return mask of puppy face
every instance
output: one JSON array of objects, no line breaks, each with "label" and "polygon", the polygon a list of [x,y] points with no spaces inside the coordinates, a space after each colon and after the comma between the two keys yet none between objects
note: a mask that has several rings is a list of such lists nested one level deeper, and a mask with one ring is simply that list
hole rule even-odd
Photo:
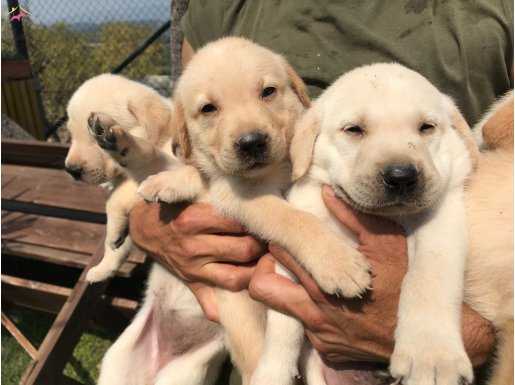
[{"label": "puppy face", "polygon": [[71,145],[65,161],[65,170],[77,180],[92,184],[100,184],[113,180],[124,173],[121,167],[105,152],[101,149],[89,133],[89,129],[88,125],[94,123],[86,119],[78,121],[72,117],[68,122],[67,127],[71,135]]},{"label": "puppy face", "polygon": [[95,123],[89,118],[94,111],[104,120],[103,124],[109,126],[116,123],[125,128],[133,135],[144,138],[156,144],[164,143],[170,136],[170,119],[172,106],[170,102],[160,96],[157,92],[146,86],[117,75],[103,74],[88,80],[79,87],[68,103],[67,112],[69,119],[67,127],[71,135],[71,146],[65,162],[66,169],[75,179],[93,184],[97,184],[112,181],[119,176],[124,175],[122,168],[106,153],[101,149],[89,133],[90,125]]},{"label": "puppy face", "polygon": [[179,133],[179,142],[185,155],[193,153],[196,161],[205,171],[253,178],[264,175],[276,165],[286,159],[294,123],[309,101],[303,83],[282,57],[247,40],[239,38],[225,38],[210,44],[199,51],[188,65],[178,84],[174,99],[176,106],[175,118],[180,120],[175,130]]},{"label": "puppy face", "polygon": [[419,212],[434,205],[452,181],[462,163],[467,165],[468,153],[453,124],[466,124],[450,99],[441,93],[424,78],[415,72],[396,64],[377,64],[359,68],[343,76],[324,93],[299,124],[312,128],[301,127],[296,133],[300,138],[319,133],[314,150],[314,166],[327,171],[329,179],[337,194],[361,211],[385,215],[402,215]]}]

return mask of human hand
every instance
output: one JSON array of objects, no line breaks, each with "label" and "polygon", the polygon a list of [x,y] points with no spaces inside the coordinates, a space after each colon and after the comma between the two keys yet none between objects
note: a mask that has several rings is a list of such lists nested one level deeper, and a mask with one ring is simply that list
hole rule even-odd
[{"label": "human hand", "polygon": [[[293,316],[301,320],[305,327],[307,336],[313,345],[329,363],[338,363],[352,361],[388,361],[393,349],[398,304],[402,280],[407,270],[407,248],[406,239],[401,228],[397,225],[387,220],[358,213],[334,196],[330,188],[325,187],[323,191],[324,202],[337,219],[357,235],[359,242],[359,251],[365,255],[371,264],[373,274],[372,289],[364,300],[338,300],[323,293],[310,276],[286,251],[276,246],[270,246],[271,253],[261,258],[250,284],[249,290],[252,297],[275,309]],[[462,316],[464,342],[473,363],[477,365],[485,362],[494,342],[494,335],[490,324],[465,305]],[[275,258],[296,275],[302,285],[296,284],[275,273],[274,268]]]},{"label": "human hand", "polygon": [[218,315],[213,286],[221,287],[228,290],[237,291],[247,288],[255,266],[251,263],[264,252],[262,244],[247,234],[240,224],[221,215],[213,207],[206,203],[196,203],[186,206],[142,202],[136,205],[130,213],[130,235],[135,244],[158,262],[184,280],[196,296],[208,318],[217,321]]}]

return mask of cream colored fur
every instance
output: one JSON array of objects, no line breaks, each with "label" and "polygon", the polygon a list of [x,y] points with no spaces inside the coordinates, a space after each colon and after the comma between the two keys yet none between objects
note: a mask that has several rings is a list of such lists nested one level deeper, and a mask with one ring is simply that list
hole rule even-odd
[{"label": "cream colored fur", "polygon": [[[138,182],[153,172],[179,163],[170,150],[170,135],[171,103],[147,87],[119,76],[101,75],[84,83],[71,98],[68,108],[69,121],[68,126],[72,136],[72,144],[65,163],[69,167],[80,167],[84,169],[82,180],[91,183],[110,183],[111,191],[106,207],[107,220],[105,254],[101,263],[90,270],[87,276],[88,281],[104,280],[113,274],[131,250],[132,244],[128,235],[120,246],[117,241],[127,233],[128,216],[131,209],[141,199],[136,193]],[[152,268],[143,305],[130,325],[110,348],[103,359],[99,381],[99,385],[198,385],[211,384],[214,380],[226,354],[220,327],[207,320],[191,291],[175,276],[156,264]],[[161,147],[168,152],[158,151]]]},{"label": "cream colored fur", "polygon": [[[299,123],[291,148],[294,174],[299,180],[290,191],[288,199],[298,207],[313,213],[332,225],[335,232],[346,236],[350,244],[356,245],[355,239],[332,218],[321,199],[321,184],[330,184],[339,196],[359,210],[373,214],[386,216],[401,223],[407,231],[409,248],[409,269],[403,283],[399,307],[395,349],[391,359],[390,373],[407,384],[458,384],[461,377],[472,380],[472,368],[461,341],[460,319],[467,240],[464,199],[464,182],[472,169],[477,152],[472,147],[471,137],[466,137],[467,128],[463,119],[450,99],[442,94],[420,75],[397,64],[376,64],[359,68],[344,75],[325,91]],[[413,164],[418,172],[417,188],[411,194],[401,197],[388,195],[382,177],[383,169],[392,164]],[[313,152],[309,150],[311,143],[315,143]]]},{"label": "cream colored fur", "polygon": [[[480,149],[492,149],[501,147],[507,150],[512,150],[513,146],[513,107],[514,99],[513,90],[510,90],[492,105],[490,109],[486,112],[480,121],[475,125],[473,130],[475,139]],[[483,134],[486,130],[486,135]]]},{"label": "cream colored fur", "polygon": [[513,385],[513,364],[514,360],[513,347],[513,92],[510,93],[494,105],[476,127],[481,130],[481,134],[485,136],[484,142],[487,150],[480,155],[477,170],[471,178],[467,186],[466,202],[469,226],[470,252],[467,262],[465,281],[465,300],[473,308],[493,323],[497,331],[497,345],[495,361],[489,385]]},{"label": "cream colored fur", "polygon": [[106,279],[114,273],[129,253],[132,243],[127,234],[129,211],[137,201],[141,200],[136,193],[137,185],[133,180],[127,178],[125,170],[104,151],[98,145],[89,133],[93,116],[107,116],[138,140],[153,140],[155,144],[162,144],[171,138],[170,123],[172,107],[170,101],[160,96],[157,92],[146,86],[117,75],[103,74],[90,79],[80,86],[72,96],[67,107],[68,119],[67,127],[71,135],[71,145],[65,163],[69,167],[83,169],[81,180],[87,183],[96,184],[106,183],[110,186],[109,197],[106,205],[107,221],[105,247],[105,255],[101,263],[88,271],[87,280],[91,282]]},{"label": "cream colored fur", "polygon": [[[226,38],[208,45],[195,55],[179,80],[174,97],[174,114],[176,137],[183,158],[193,166],[182,175],[200,187],[196,199],[210,202],[226,215],[239,221],[253,233],[268,241],[279,243],[295,255],[308,268],[322,288],[331,293],[354,296],[364,291],[370,283],[367,264],[363,256],[348,246],[326,228],[315,216],[292,208],[281,196],[291,180],[288,151],[295,121],[310,103],[301,80],[283,58],[262,47],[240,38]],[[218,290],[218,304],[233,360],[241,371],[243,383],[260,384],[270,379],[276,384],[293,384],[298,371],[297,364],[300,352],[281,351],[282,341],[267,339],[264,346],[264,309],[247,295],[236,294]],[[143,183],[139,190],[151,201],[157,197],[171,202],[175,196],[184,196],[180,183],[176,183],[177,169],[159,174]],[[236,143],[242,136],[256,131],[267,135],[266,161],[256,167],[240,157],[235,149]],[[259,370],[253,375],[263,348],[272,355],[278,354],[264,370]],[[275,90],[263,97],[262,91],[271,87]],[[238,59],[227,61],[228,56]],[[211,107],[204,113],[204,106]]]}]

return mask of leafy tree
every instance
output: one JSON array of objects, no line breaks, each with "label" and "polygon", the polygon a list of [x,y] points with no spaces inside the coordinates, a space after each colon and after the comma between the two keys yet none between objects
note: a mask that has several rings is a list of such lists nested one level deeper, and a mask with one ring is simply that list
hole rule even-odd
[{"label": "leafy tree", "polygon": [[[23,22],[32,67],[42,86],[41,92],[47,120],[52,123],[64,115],[67,103],[74,91],[87,79],[104,72],[109,72],[141,44],[153,31],[154,27],[147,24],[124,22],[112,22],[99,25],[93,30],[79,30],[68,24],[58,23],[48,26],[35,24],[27,17]],[[121,73],[131,79],[142,80],[146,75],[169,74],[169,47],[167,39],[161,38],[150,46]],[[2,24],[2,58],[12,56],[15,50],[9,22],[5,20]]]},{"label": "leafy tree", "polygon": [[[94,55],[101,72],[105,72],[109,71],[117,65],[132,52],[152,33],[153,29],[147,25],[141,25],[125,22],[115,22],[102,25],[99,34],[99,43]],[[149,74],[161,74],[168,73],[167,64],[168,55],[165,46],[162,41],[148,47],[142,56],[140,56],[125,70],[124,74],[133,79],[140,79]]]}]

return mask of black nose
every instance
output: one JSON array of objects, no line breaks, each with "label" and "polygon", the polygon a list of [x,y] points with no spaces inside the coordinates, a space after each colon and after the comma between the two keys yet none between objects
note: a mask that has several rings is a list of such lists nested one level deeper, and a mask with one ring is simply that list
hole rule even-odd
[{"label": "black nose", "polygon": [[83,173],[83,169],[81,167],[75,166],[66,166],[65,168],[66,172],[70,174],[75,180],[79,180],[81,177]]},{"label": "black nose", "polygon": [[383,181],[384,185],[390,190],[397,193],[401,192],[408,192],[412,191],[415,187],[417,183],[418,176],[418,172],[415,166],[411,164],[406,165],[392,165],[385,167],[382,173]]},{"label": "black nose", "polygon": [[259,132],[253,132],[241,136],[235,143],[236,149],[239,155],[248,158],[262,158],[267,153],[269,135]]}]

